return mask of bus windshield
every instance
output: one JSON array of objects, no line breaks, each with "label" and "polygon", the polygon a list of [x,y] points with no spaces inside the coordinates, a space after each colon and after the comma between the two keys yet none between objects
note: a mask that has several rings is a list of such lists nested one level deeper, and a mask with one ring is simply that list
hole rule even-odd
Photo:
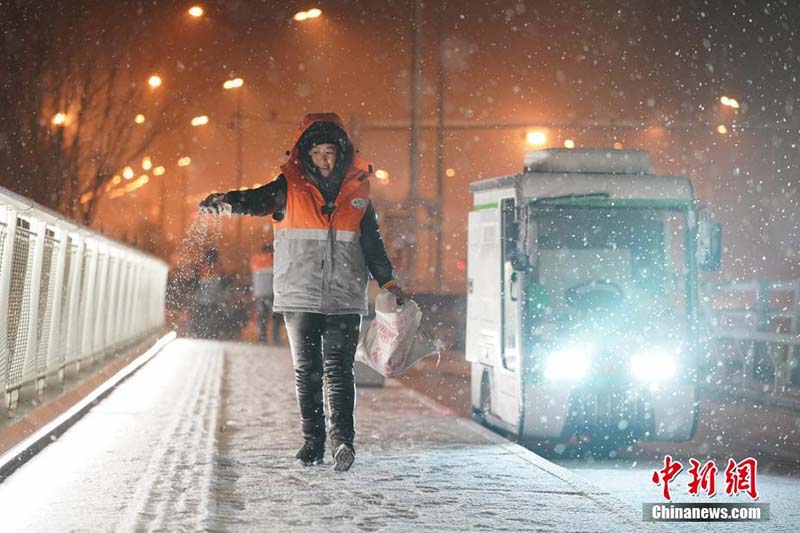
[{"label": "bus windshield", "polygon": [[[535,266],[530,300],[534,307],[532,314],[539,317],[538,323],[557,321],[581,311],[596,315],[615,316],[620,319],[668,323],[672,330],[685,331],[686,324],[688,255],[686,251],[686,213],[677,209],[629,207],[586,207],[537,206],[534,212],[536,239]],[[619,324],[624,328],[632,324]]]}]

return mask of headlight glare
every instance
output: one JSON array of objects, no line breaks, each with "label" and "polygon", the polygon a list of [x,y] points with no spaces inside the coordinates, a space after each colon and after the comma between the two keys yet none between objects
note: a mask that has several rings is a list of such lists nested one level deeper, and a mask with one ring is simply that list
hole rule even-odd
[{"label": "headlight glare", "polygon": [[667,381],[675,377],[678,369],[678,363],[676,354],[666,350],[650,350],[637,353],[630,360],[632,376],[637,380],[642,382],[651,383]]},{"label": "headlight glare", "polygon": [[547,358],[545,362],[544,375],[546,379],[554,381],[579,381],[586,377],[590,368],[590,358],[591,348],[587,346],[580,346],[576,345],[562,348],[554,351]]}]

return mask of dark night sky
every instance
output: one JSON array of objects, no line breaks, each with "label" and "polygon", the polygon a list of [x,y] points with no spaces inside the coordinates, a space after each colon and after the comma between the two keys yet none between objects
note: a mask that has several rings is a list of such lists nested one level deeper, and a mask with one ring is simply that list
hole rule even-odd
[{"label": "dark night sky", "polygon": [[[619,117],[636,119],[693,118],[713,104],[719,94],[737,94],[748,106],[748,114],[758,120],[782,120],[796,95],[796,69],[800,61],[796,23],[800,21],[800,4],[793,2],[595,2],[452,2],[448,5],[434,2],[424,8],[425,81],[432,86],[436,77],[433,48],[440,35],[437,18],[444,19],[449,95],[455,100],[448,108],[448,118],[494,117],[561,118]],[[339,99],[348,108],[365,101],[373,111],[400,117],[406,115],[403,98],[409,69],[410,1],[380,2],[329,2],[322,4],[324,18],[304,25],[286,24],[296,5],[253,1],[223,2],[212,15],[213,45],[204,49],[214,66],[222,59],[264,85],[279,106]]]},{"label": "dark night sky", "polygon": [[[682,124],[696,127],[686,131],[588,131],[580,128],[552,133],[554,146],[570,135],[581,145],[609,145],[616,140],[652,150],[658,171],[691,175],[701,198],[712,203],[735,234],[748,235],[733,255],[744,256],[754,242],[788,251],[785,260],[797,267],[798,216],[798,96],[800,2],[644,1],[572,1],[548,2],[483,0],[427,4],[423,11],[423,119],[436,118],[437,44],[443,39],[445,55],[445,116],[447,121],[502,122],[571,122],[581,124],[618,120],[664,126]],[[276,173],[296,124],[307,111],[333,110],[347,120],[356,113],[367,123],[408,120],[412,0],[323,2],[321,19],[299,24],[290,20],[293,13],[313,6],[306,3],[234,0],[204,2],[208,17],[192,21],[184,12],[190,3],[122,1],[99,9],[103,2],[85,0],[82,23],[141,34],[139,58],[154,57],[154,67],[165,75],[167,90],[182,92],[183,113],[211,115],[211,126],[203,130],[188,128],[161,139],[153,152],[167,160],[183,152],[193,157],[190,194],[233,187],[233,136],[229,123],[234,99],[219,88],[230,72],[245,78],[244,108],[248,116],[245,144],[245,182],[265,181]],[[518,171],[525,147],[520,130],[449,131],[446,138],[446,164],[458,173],[447,186],[451,225],[445,229],[445,240],[462,250],[469,180]],[[375,196],[388,207],[403,200],[407,192],[408,132],[363,132],[362,151],[393,176],[391,187],[376,187]],[[423,133],[421,195],[434,195],[435,137]],[[717,104],[722,94],[736,97],[744,105],[738,114]],[[721,122],[732,126],[733,134],[721,139],[712,129]],[[74,26],[69,38],[80,39],[82,29]],[[18,20],[4,23],[16,29],[25,24]],[[792,131],[763,129],[777,124]]]}]

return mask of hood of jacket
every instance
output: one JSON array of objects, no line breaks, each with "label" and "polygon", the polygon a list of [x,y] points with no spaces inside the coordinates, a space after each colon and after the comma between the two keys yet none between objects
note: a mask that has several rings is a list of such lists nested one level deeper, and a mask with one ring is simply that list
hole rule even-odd
[{"label": "hood of jacket", "polygon": [[[316,186],[323,189],[327,183],[334,184],[337,192],[342,181],[353,179],[362,179],[372,174],[372,165],[357,155],[341,120],[336,113],[314,113],[305,116],[294,137],[292,148],[289,152],[289,160],[280,167],[285,175],[301,176],[306,179],[310,179]],[[323,178],[318,172],[312,162],[309,152],[314,145],[329,142],[337,146],[338,153],[336,165],[328,178]]]}]

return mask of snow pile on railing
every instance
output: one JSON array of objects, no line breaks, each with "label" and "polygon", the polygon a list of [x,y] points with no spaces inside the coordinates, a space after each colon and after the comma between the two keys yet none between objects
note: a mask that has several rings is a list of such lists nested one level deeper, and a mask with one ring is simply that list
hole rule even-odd
[{"label": "snow pile on railing", "polygon": [[166,263],[69,221],[21,196],[0,187],[0,386],[5,394],[6,408],[15,408],[22,387],[33,383],[36,396],[42,396],[47,379],[63,380],[65,370],[79,370],[81,364],[98,360],[149,335],[163,326],[168,267]]}]

